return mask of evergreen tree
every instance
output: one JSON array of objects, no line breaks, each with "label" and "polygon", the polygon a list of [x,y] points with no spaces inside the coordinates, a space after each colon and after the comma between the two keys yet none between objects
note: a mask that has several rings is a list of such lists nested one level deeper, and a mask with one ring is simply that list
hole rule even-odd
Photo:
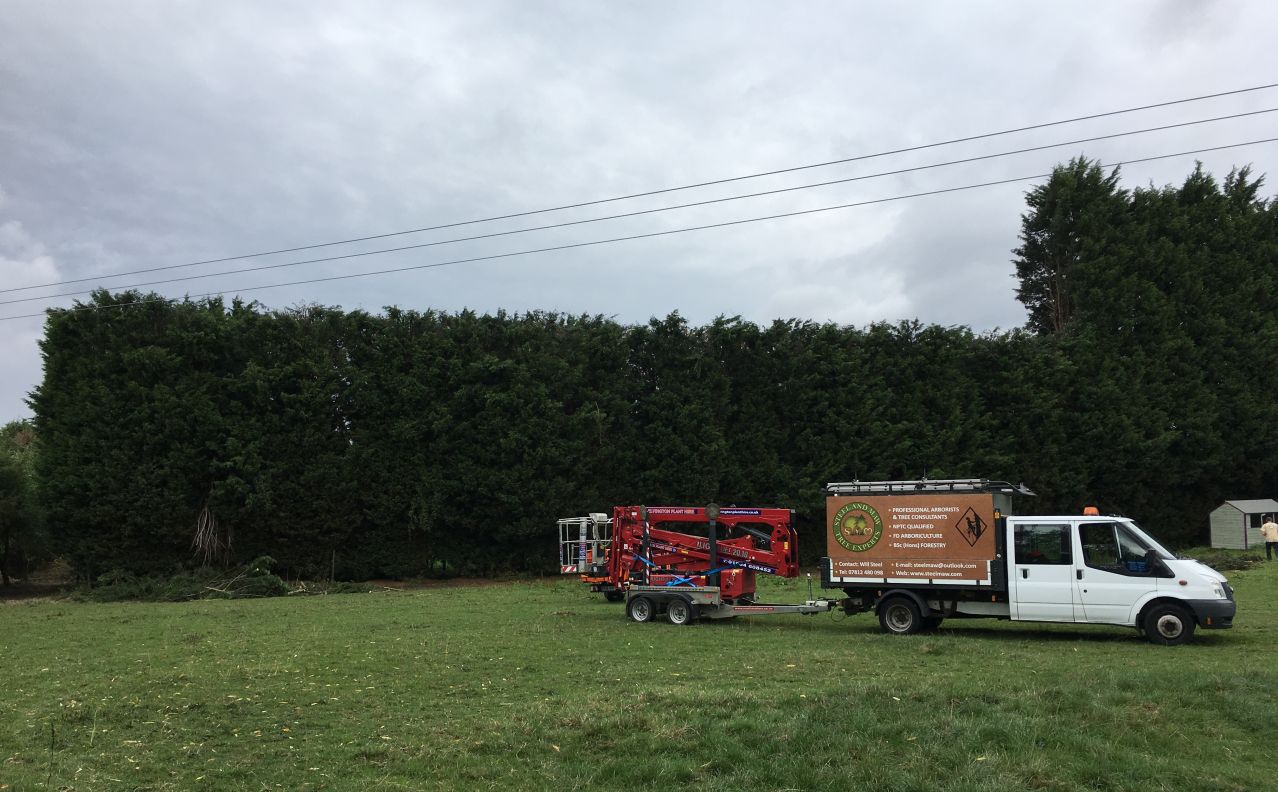
[{"label": "evergreen tree", "polygon": [[1017,296],[1029,313],[1027,327],[1039,334],[1061,333],[1066,329],[1079,305],[1076,280],[1086,275],[1084,269],[1104,269],[1110,256],[1110,247],[1118,234],[1127,194],[1118,187],[1118,167],[1108,175],[1104,174],[1098,162],[1079,157],[1062,166],[1057,166],[1047,182],[1032,189],[1025,198],[1030,211],[1022,216],[1021,246],[1015,249],[1015,274],[1019,281]]},{"label": "evergreen tree", "polygon": [[37,452],[34,428],[27,421],[13,421],[0,428],[0,583],[7,586],[14,576],[26,577],[30,570],[48,557],[47,540],[35,492],[34,461]]}]

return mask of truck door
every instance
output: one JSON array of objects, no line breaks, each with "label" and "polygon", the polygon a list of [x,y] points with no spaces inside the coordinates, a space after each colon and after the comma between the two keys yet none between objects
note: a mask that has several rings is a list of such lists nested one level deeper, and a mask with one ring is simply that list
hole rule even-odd
[{"label": "truck door", "polygon": [[1115,624],[1133,624],[1132,609],[1140,599],[1157,588],[1156,572],[1147,560],[1150,548],[1119,521],[1091,521],[1078,524],[1079,560],[1075,567],[1075,579],[1082,608],[1081,621]]},{"label": "truck door", "polygon": [[1032,518],[1024,522],[1009,518],[1010,543],[1014,549],[1014,560],[1009,588],[1011,615],[1014,620],[1075,622],[1075,596],[1071,525],[1066,522],[1033,522]]}]

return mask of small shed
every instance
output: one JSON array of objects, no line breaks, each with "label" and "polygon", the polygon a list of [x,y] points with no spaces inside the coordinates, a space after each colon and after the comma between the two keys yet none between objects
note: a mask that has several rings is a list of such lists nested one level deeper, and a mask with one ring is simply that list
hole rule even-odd
[{"label": "small shed", "polygon": [[1248,549],[1264,547],[1264,543],[1259,530],[1265,518],[1271,515],[1278,516],[1278,501],[1271,499],[1256,499],[1252,500],[1230,500],[1225,502],[1210,513],[1210,527],[1211,547],[1216,548]]}]

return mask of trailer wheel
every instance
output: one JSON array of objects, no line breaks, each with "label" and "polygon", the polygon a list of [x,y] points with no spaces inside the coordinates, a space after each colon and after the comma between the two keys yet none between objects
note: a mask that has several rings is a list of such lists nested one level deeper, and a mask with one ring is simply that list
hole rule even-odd
[{"label": "trailer wheel", "polygon": [[880,624],[883,632],[900,635],[919,633],[924,628],[924,621],[916,603],[908,597],[900,596],[894,596],[882,603],[878,610]]},{"label": "trailer wheel", "polygon": [[655,605],[652,600],[644,596],[638,596],[629,600],[626,606],[627,617],[636,622],[643,623],[652,621],[655,617],[656,609]]},{"label": "trailer wheel", "polygon": [[671,624],[679,626],[689,624],[695,620],[695,616],[691,604],[685,600],[681,599],[672,599],[667,604],[667,619]]},{"label": "trailer wheel", "polygon": [[1193,634],[1196,625],[1193,616],[1182,607],[1174,604],[1165,603],[1155,605],[1147,611],[1144,617],[1145,632],[1151,642],[1163,645],[1180,645],[1189,641]]},{"label": "trailer wheel", "polygon": [[625,596],[623,591],[614,590],[604,592],[604,596],[607,602],[619,602],[623,600]]}]

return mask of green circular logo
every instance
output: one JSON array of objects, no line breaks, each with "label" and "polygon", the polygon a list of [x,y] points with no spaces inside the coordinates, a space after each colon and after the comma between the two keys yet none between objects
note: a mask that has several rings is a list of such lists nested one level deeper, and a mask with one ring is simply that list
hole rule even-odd
[{"label": "green circular logo", "polygon": [[883,524],[881,516],[872,506],[862,502],[851,502],[840,508],[835,514],[832,527],[834,538],[844,548],[853,552],[862,552],[871,548],[882,538]]}]

